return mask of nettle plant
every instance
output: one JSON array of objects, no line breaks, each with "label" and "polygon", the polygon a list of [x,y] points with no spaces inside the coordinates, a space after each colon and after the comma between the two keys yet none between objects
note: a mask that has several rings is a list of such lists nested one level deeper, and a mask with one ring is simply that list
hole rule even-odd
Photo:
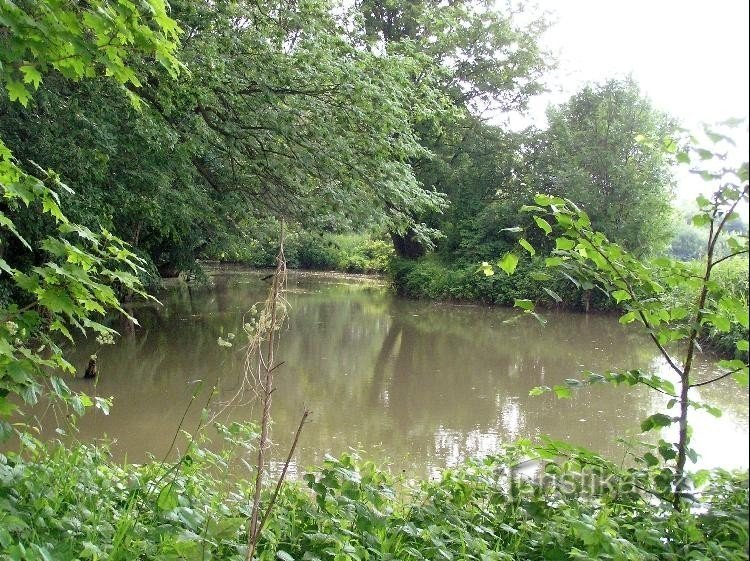
[{"label": "nettle plant", "polygon": [[[545,266],[564,275],[578,288],[600,290],[622,309],[621,324],[639,323],[645,330],[668,367],[665,371],[622,370],[601,373],[585,372],[582,379],[569,379],[553,387],[538,387],[531,390],[532,396],[552,391],[560,398],[569,397],[574,389],[600,383],[631,386],[642,385],[667,396],[666,412],[657,412],[642,421],[643,432],[678,425],[677,442],[660,441],[656,449],[662,460],[650,451],[638,459],[655,473],[659,496],[668,497],[677,509],[688,495],[690,483],[686,474],[686,460],[697,461],[697,453],[690,446],[689,410],[700,407],[717,416],[722,413],[713,406],[693,400],[691,390],[732,377],[743,387],[748,387],[748,363],[738,358],[716,362],[720,374],[708,379],[699,378],[695,370],[696,354],[701,352],[700,339],[709,332],[728,333],[733,329],[746,335],[736,342],[736,356],[747,357],[748,295],[735,296],[725,293],[713,278],[718,267],[731,259],[747,259],[748,236],[727,233],[726,224],[738,217],[737,208],[748,203],[748,163],[730,167],[722,147],[733,141],[726,136],[706,130],[711,146],[679,150],[675,141],[666,141],[665,147],[679,162],[694,166],[690,169],[715,186],[712,197],[699,196],[692,223],[707,230],[706,254],[698,271],[694,265],[663,257],[646,260],[637,258],[593,228],[587,213],[569,200],[546,194],[536,195],[534,204],[521,209],[533,214],[535,226],[554,241],[555,248],[545,260]],[[512,274],[518,261],[517,253],[509,252],[496,264],[508,274]],[[671,293],[695,294],[694,302],[686,305],[673,305],[667,296]],[[515,300],[515,306],[542,321],[531,300]],[[518,242],[521,248],[533,256],[537,251],[522,237]],[[547,293],[558,302],[561,297],[547,288]],[[491,272],[493,265],[483,264],[486,273]],[[543,272],[541,279],[552,277]],[[720,239],[724,249],[719,253]]]}]

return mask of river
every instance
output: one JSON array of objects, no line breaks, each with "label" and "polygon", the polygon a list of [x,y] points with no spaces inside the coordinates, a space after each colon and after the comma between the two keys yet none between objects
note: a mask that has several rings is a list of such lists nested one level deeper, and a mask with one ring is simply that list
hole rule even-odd
[{"label": "river", "polygon": [[[325,455],[357,450],[397,473],[430,477],[466,458],[491,454],[504,443],[546,435],[576,443],[620,459],[625,452],[617,437],[642,438],[638,422],[663,406],[662,397],[644,389],[596,387],[576,392],[571,399],[559,400],[551,395],[530,398],[528,390],[539,385],[555,385],[586,370],[597,371],[619,368],[664,368],[653,345],[636,328],[620,326],[613,316],[548,313],[545,327],[529,317],[507,323],[518,314],[513,310],[402,299],[392,294],[383,281],[334,275],[289,272],[288,285],[289,320],[280,338],[273,405],[273,437],[276,462],[284,456],[304,407],[312,410],[291,469],[294,474],[320,463]],[[119,339],[116,345],[99,348],[95,341],[84,341],[69,356],[82,373],[89,355],[98,351],[99,381],[73,380],[72,388],[115,399],[111,414],[89,413],[79,423],[77,437],[83,441],[106,437],[116,440],[113,450],[118,458],[136,462],[165,455],[200,379],[203,385],[181,427],[191,432],[200,424],[200,411],[207,402],[210,414],[218,413],[237,392],[244,376],[243,324],[252,305],[264,299],[268,286],[261,273],[235,268],[218,268],[210,272],[210,283],[197,288],[178,283],[158,295],[162,305],[140,304],[132,309],[142,326]],[[724,409],[720,419],[699,411],[693,414],[694,445],[702,455],[701,466],[748,467],[748,395],[733,380],[726,380],[695,395]],[[218,418],[222,421],[257,419],[260,406],[248,391]],[[41,417],[45,435],[53,434],[56,417],[49,411]],[[703,358],[697,363],[700,378],[712,376],[711,361]],[[218,345],[219,337],[227,338],[236,333],[232,348]],[[217,387],[209,401],[209,389]]]}]

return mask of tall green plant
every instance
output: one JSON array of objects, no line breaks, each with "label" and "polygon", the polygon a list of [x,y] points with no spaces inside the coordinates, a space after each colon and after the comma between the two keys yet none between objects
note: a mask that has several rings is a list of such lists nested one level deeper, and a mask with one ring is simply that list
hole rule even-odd
[{"label": "tall green plant", "polygon": [[[667,150],[675,154],[678,162],[694,164],[693,171],[715,186],[711,199],[701,195],[697,199],[697,211],[692,218],[693,224],[708,230],[706,255],[699,275],[690,265],[664,257],[648,260],[639,259],[594,229],[588,215],[570,200],[546,194],[536,195],[535,204],[521,209],[532,214],[535,226],[554,242],[554,249],[545,261],[546,267],[558,270],[578,287],[586,286],[600,290],[622,308],[621,324],[638,323],[644,328],[668,366],[668,373],[633,370],[609,372],[603,374],[587,373],[585,380],[566,380],[564,384],[532,389],[532,395],[554,390],[558,397],[569,397],[572,389],[599,382],[632,385],[641,384],[669,397],[668,411],[677,406],[677,414],[657,412],[640,423],[643,432],[674,425],[678,426],[678,440],[672,443],[661,441],[658,448],[667,477],[662,477],[675,507],[679,509],[686,487],[686,461],[696,461],[697,453],[690,448],[689,411],[693,408],[703,408],[714,414],[721,413],[709,405],[691,400],[691,390],[732,376],[745,388],[748,384],[748,363],[739,359],[717,361],[719,375],[709,379],[700,379],[694,369],[696,355],[700,352],[699,336],[709,329],[725,334],[735,325],[748,329],[747,300],[740,295],[726,294],[714,280],[717,269],[726,261],[748,257],[748,236],[726,232],[726,224],[737,217],[738,206],[748,203],[748,163],[731,166],[723,150],[730,137],[707,130],[710,146],[691,147],[679,152],[673,140],[665,143]],[[670,306],[664,298],[667,291],[696,291],[697,298],[687,306]],[[518,257],[510,251],[497,264],[508,273],[514,272]],[[515,305],[526,313],[536,315],[533,301],[516,299]],[[724,240],[730,252],[719,257],[715,251],[720,240]],[[747,355],[748,341],[746,337],[736,343],[738,353]],[[524,237],[518,240],[522,251],[536,252]],[[647,463],[655,465],[661,463],[654,455],[646,456]],[[492,266],[485,263],[484,268],[489,272]]]}]

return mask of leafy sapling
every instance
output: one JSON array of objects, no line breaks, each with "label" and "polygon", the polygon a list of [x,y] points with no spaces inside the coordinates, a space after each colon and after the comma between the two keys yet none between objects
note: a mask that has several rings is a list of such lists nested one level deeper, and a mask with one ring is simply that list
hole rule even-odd
[{"label": "leafy sapling", "polygon": [[[622,310],[620,323],[641,325],[668,366],[668,373],[634,370],[613,371],[599,374],[589,372],[584,379],[570,379],[556,386],[533,388],[530,393],[535,396],[551,390],[560,398],[568,398],[574,389],[605,382],[617,385],[643,385],[668,397],[668,413],[658,412],[641,422],[643,432],[677,425],[678,438],[675,443],[660,442],[658,449],[662,461],[655,461],[652,453],[645,463],[649,465],[661,463],[662,478],[675,508],[680,508],[687,488],[686,459],[697,460],[697,454],[690,446],[689,410],[700,407],[717,416],[721,412],[710,405],[693,401],[691,390],[731,377],[744,387],[748,386],[748,311],[746,294],[735,296],[724,293],[714,279],[717,269],[732,259],[748,259],[748,236],[727,232],[727,224],[736,218],[741,205],[748,205],[748,163],[731,166],[722,148],[733,141],[728,137],[707,129],[709,147],[690,147],[680,152],[675,141],[665,142],[664,149],[674,154],[677,162],[694,165],[692,171],[714,186],[712,197],[699,196],[692,222],[708,231],[706,254],[699,273],[689,264],[664,257],[649,259],[638,258],[594,229],[587,213],[571,200],[545,194],[536,195],[534,204],[521,209],[533,215],[535,226],[554,242],[554,249],[545,260],[545,267],[558,270],[578,286],[585,285],[600,290]],[[700,378],[695,369],[695,360],[700,349],[700,338],[709,332],[727,333],[734,328],[746,335],[735,343],[738,358],[716,362],[719,374],[709,379]],[[665,296],[676,291],[695,293],[696,297],[689,305],[673,306]],[[496,265],[511,274],[519,257],[514,252],[509,252]],[[517,300],[514,306],[538,318],[534,303],[529,300]],[[524,252],[536,253],[522,237],[518,242]],[[720,240],[729,249],[722,254],[718,250]],[[486,275],[493,266],[483,263]],[[663,477],[666,469],[670,477]]]}]

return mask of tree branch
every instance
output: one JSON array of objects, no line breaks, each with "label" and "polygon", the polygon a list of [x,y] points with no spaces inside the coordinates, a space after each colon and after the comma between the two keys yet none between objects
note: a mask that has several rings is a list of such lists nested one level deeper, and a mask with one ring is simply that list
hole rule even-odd
[{"label": "tree branch", "polygon": [[731,371],[726,372],[723,374],[712,379],[702,382],[688,385],[690,388],[699,387],[711,384],[725,378],[730,376],[738,372],[743,369],[748,367],[748,364],[743,366],[735,369]]}]

